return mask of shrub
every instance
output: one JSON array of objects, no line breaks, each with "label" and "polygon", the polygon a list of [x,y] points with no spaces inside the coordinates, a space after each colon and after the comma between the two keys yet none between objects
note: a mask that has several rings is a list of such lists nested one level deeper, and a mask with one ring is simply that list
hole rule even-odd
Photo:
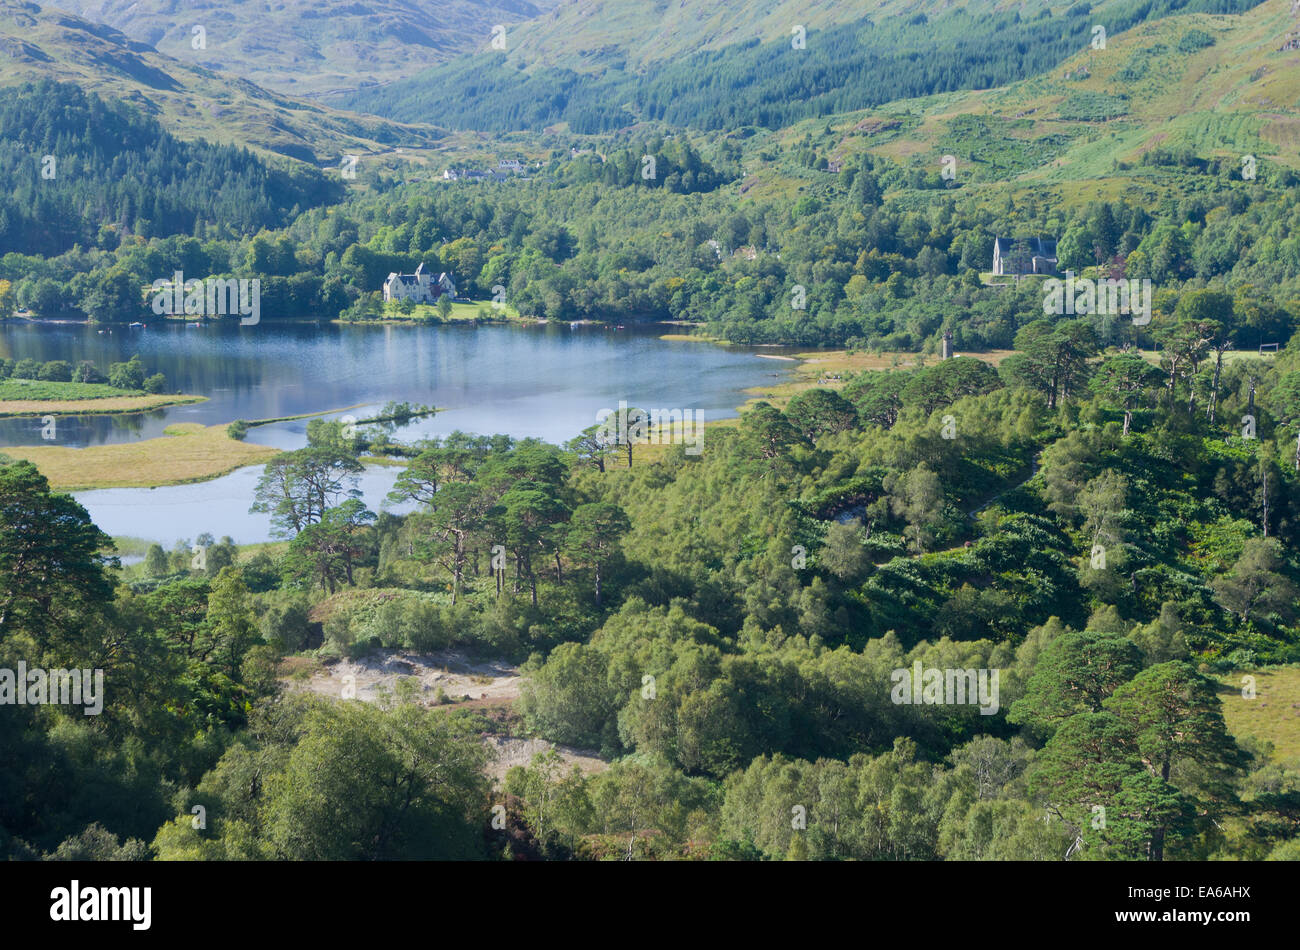
[{"label": "shrub", "polygon": [[422,652],[430,652],[444,649],[450,645],[452,638],[450,630],[444,622],[443,614],[438,606],[425,600],[411,600],[405,607],[405,643],[412,649]]},{"label": "shrub", "polygon": [[144,368],[138,356],[133,356],[130,360],[124,363],[114,363],[110,365],[109,378],[111,385],[117,388],[129,390],[139,390],[143,388],[144,382]]},{"label": "shrub", "polygon": [[34,360],[30,358],[25,358],[18,361],[13,367],[12,374],[13,378],[26,379],[36,379],[40,369],[40,365]]},{"label": "shrub", "polygon": [[70,363],[60,360],[45,362],[39,369],[37,378],[42,381],[61,382],[70,382],[72,378],[72,367]]},{"label": "shrub", "polygon": [[284,604],[273,604],[263,616],[261,622],[262,633],[267,641],[277,646],[282,652],[287,654],[299,652],[306,647],[310,634],[310,623],[306,601],[294,601]]},{"label": "shrub", "polygon": [[1211,35],[1205,31],[1197,29],[1193,29],[1184,34],[1180,39],[1177,45],[1178,51],[1186,53],[1193,52],[1214,45],[1215,41]]}]

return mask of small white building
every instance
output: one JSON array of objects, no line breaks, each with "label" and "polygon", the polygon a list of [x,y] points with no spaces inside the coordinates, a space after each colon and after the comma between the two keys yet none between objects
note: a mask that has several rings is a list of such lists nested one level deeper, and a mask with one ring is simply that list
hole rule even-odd
[{"label": "small white building", "polygon": [[[1016,239],[995,237],[992,267],[992,274],[999,276],[1015,276],[1029,274],[1056,274],[1058,265],[1057,250],[1057,241],[1052,238],[1038,238]],[[1017,248],[1017,244],[1023,244],[1022,248]]]},{"label": "small white building", "polygon": [[433,278],[431,273],[425,273],[423,261],[413,274],[390,273],[383,285],[383,298],[385,302],[394,300],[409,299],[416,303],[434,303],[443,295],[454,298],[456,294],[456,288],[449,274],[444,272]]},{"label": "small white building", "polygon": [[477,169],[449,167],[443,171],[442,178],[446,181],[467,181],[484,180],[496,177],[505,177],[507,173]]}]

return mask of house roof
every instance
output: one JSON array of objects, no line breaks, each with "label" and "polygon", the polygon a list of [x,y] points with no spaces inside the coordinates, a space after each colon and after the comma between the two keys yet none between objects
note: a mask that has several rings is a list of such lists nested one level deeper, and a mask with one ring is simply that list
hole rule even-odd
[{"label": "house roof", "polygon": [[[1052,258],[1056,257],[1057,239],[1032,237],[1023,239],[1028,247],[1030,255]],[[995,244],[997,251],[1001,254],[1006,254],[1010,252],[1014,243],[1021,238],[1007,238],[995,237]]]}]

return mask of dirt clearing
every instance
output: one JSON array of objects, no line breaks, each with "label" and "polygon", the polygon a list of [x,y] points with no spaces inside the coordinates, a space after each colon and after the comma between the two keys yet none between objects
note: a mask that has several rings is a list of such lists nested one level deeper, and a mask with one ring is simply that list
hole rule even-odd
[{"label": "dirt clearing", "polygon": [[500,661],[474,662],[463,654],[453,651],[430,654],[422,654],[406,651],[381,651],[356,660],[346,659],[318,669],[305,680],[290,679],[290,686],[338,699],[353,698],[373,703],[383,692],[396,693],[399,683],[404,681],[417,690],[420,701],[426,705],[438,705],[438,690],[450,702],[486,700],[501,704],[512,702],[518,697],[521,678],[516,667]]},{"label": "dirt clearing", "polygon": [[[561,757],[566,774],[574,764],[585,773],[600,772],[609,766],[592,751],[557,745],[546,740],[508,734],[519,719],[509,710],[519,695],[522,679],[516,666],[500,661],[477,662],[454,650],[427,655],[406,651],[379,651],[357,660],[343,660],[326,666],[304,657],[288,657],[281,666],[282,679],[288,689],[305,690],[335,699],[355,699],[375,703],[385,692],[394,696],[400,689],[413,689],[419,703],[432,708],[481,710],[502,722],[503,734],[487,734],[482,738],[492,755],[485,771],[499,785],[510,767],[531,764],[534,755],[554,748]],[[439,689],[446,702],[439,702]]]}]

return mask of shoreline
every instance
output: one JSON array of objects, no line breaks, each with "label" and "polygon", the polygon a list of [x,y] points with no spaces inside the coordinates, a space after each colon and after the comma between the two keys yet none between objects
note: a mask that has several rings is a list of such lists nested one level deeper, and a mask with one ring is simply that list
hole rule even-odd
[{"label": "shoreline", "polygon": [[209,481],[250,465],[264,463],[282,451],[274,447],[242,442],[228,437],[226,424],[207,426],[196,423],[180,423],[168,427],[163,436],[153,439],[76,448],[68,446],[17,446],[0,448],[0,453],[16,460],[24,459],[32,462],[48,480],[52,489],[61,492],[74,492],[113,488],[153,488]]},{"label": "shoreline", "polygon": [[[249,428],[287,421],[321,417],[363,407],[370,402],[349,406],[262,420],[238,420],[218,424],[177,423],[167,427],[159,438],[81,447],[47,445],[0,447],[0,456],[33,461],[55,491],[78,492],[120,488],[157,488],[200,483],[217,479],[246,466],[264,464],[287,450],[232,438],[228,429],[234,422],[243,421]],[[407,461],[367,455],[362,458],[366,464],[401,466]],[[356,421],[359,426],[390,421],[382,416]]]},{"label": "shoreline", "polygon": [[[0,454],[32,460],[58,491],[78,492],[114,488],[152,488],[198,483],[219,478],[243,467],[265,463],[285,450],[232,438],[228,430],[237,421],[251,428],[289,421],[329,416],[361,408],[369,402],[284,416],[251,420],[238,419],[212,425],[183,423],[168,427],[163,436],[139,441],[75,448],[67,446],[30,446],[0,447]],[[782,380],[756,384],[743,390],[744,399],[731,418],[709,420],[705,426],[732,426],[756,401],[768,400],[781,409],[795,394],[813,387],[840,388],[847,376],[859,370],[901,368],[917,365],[919,354],[850,352],[842,349],[805,351],[797,354],[753,353],[757,357],[794,365],[781,372]],[[205,396],[159,396],[131,397],[132,405],[101,410],[123,414],[207,400]],[[51,401],[23,407],[27,416],[67,410],[69,403]],[[732,343],[697,335],[680,335],[683,339],[734,347]],[[402,460],[367,457],[368,464],[402,465]],[[366,324],[385,323],[416,324],[427,321],[413,320],[362,321]],[[981,355],[995,364],[1003,353]],[[493,323],[531,323],[507,318]],[[0,418],[4,413],[4,404],[0,402]],[[366,419],[357,424],[379,421]]]},{"label": "shoreline", "polygon": [[194,404],[207,401],[209,397],[200,395],[178,394],[170,396],[151,394],[140,396],[109,396],[93,399],[69,400],[0,400],[0,419],[34,417],[46,415],[65,416],[88,415],[112,415],[140,413],[173,406]]}]

